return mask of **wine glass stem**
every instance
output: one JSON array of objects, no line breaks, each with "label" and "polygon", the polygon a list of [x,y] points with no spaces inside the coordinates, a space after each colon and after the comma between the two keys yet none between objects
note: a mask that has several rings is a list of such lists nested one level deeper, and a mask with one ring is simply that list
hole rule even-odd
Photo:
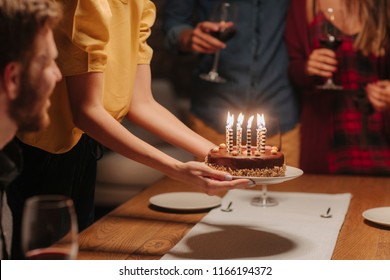
[{"label": "wine glass stem", "polygon": [[334,84],[333,77],[333,76],[329,78],[328,78],[325,83],[327,85],[333,85]]},{"label": "wine glass stem", "polygon": [[214,56],[214,60],[212,68],[210,72],[218,73],[217,72],[217,70],[219,61],[220,51],[217,51]]},{"label": "wine glass stem", "polygon": [[262,185],[262,196],[263,204],[265,204],[267,200],[267,185]]}]

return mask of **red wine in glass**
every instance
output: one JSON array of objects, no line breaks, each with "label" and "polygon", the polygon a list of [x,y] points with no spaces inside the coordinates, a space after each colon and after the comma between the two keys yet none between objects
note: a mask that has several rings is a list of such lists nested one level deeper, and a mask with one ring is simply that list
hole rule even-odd
[{"label": "red wine in glass", "polygon": [[78,250],[78,239],[77,220],[72,199],[68,197],[59,195],[38,195],[27,199],[24,208],[22,226],[22,248],[26,259],[36,260],[40,259],[45,260],[68,260],[76,258]]},{"label": "red wine in glass", "polygon": [[26,252],[26,259],[33,260],[69,260],[71,259],[71,255],[66,250],[62,251],[58,249],[53,249],[46,248],[42,249],[37,249]]},{"label": "red wine in glass", "polygon": [[[319,42],[322,47],[335,51],[339,48],[342,43],[341,35],[339,31],[334,24],[335,16],[333,7],[327,9],[329,21],[322,25],[318,25],[321,30],[322,37],[321,35]],[[316,87],[323,90],[342,90],[344,87],[334,84],[333,77],[329,77],[323,85]]]},{"label": "red wine in glass", "polygon": [[[319,42],[322,47],[335,51],[339,48],[343,41],[341,38],[328,34],[329,35],[324,38],[320,38]],[[316,88],[327,90],[339,90],[343,89],[343,87],[335,84],[332,78],[328,78],[324,84]]]},{"label": "red wine in glass", "polygon": [[236,31],[236,29],[234,28],[226,28],[228,29],[220,30],[215,32],[211,32],[210,35],[211,35],[217,39],[223,42],[227,42],[229,40],[235,35]]},{"label": "red wine in glass", "polygon": [[321,46],[325,48],[330,49],[334,51],[335,51],[339,48],[343,41],[342,39],[332,37],[332,39],[328,38],[320,39],[319,41]]},{"label": "red wine in glass", "polygon": [[[235,24],[237,15],[237,9],[235,3],[230,1],[222,0],[216,6],[211,16],[210,21],[218,23],[220,27],[220,31],[210,33],[210,35],[214,37],[223,42],[230,40],[234,35],[236,31],[234,24]],[[226,79],[220,76],[217,70],[219,62],[220,51],[218,49],[214,55],[214,59],[211,70],[207,73],[202,73],[198,76],[203,80],[216,83],[225,83],[228,81]]]}]

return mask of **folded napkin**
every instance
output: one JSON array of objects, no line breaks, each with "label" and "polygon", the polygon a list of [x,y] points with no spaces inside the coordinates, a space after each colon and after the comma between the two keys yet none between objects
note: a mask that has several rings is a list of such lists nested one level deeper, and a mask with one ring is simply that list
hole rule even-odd
[{"label": "folded napkin", "polygon": [[[311,259],[318,260],[331,258],[333,251],[351,199],[351,194],[324,194],[281,192],[268,192],[269,196],[279,201],[278,206],[268,207],[257,207],[250,204],[251,200],[261,195],[261,191],[247,190],[230,190],[223,199],[221,207],[225,207],[232,201],[232,212],[224,212],[217,208],[212,210],[197,224],[192,228],[188,234],[161,259],[261,259],[284,260],[288,259],[307,260]],[[319,216],[326,213],[330,206],[332,218],[323,218]]]}]

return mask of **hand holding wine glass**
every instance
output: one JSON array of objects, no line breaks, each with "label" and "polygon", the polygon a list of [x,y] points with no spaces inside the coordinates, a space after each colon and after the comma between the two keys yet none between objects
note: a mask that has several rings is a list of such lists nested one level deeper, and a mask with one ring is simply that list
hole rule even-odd
[{"label": "hand holding wine glass", "polygon": [[212,32],[219,30],[220,26],[219,23],[212,22],[208,21],[204,21],[197,24],[193,30],[183,31],[181,39],[182,43],[181,48],[184,52],[192,52],[204,54],[213,54],[218,51],[226,47],[226,44],[211,35]]},{"label": "hand holding wine glass", "polygon": [[[319,42],[322,47],[336,52],[339,47],[342,43],[342,38],[339,30],[335,27],[334,22],[335,18],[333,9],[331,8],[327,9],[329,20],[327,21],[321,26]],[[330,76],[323,85],[316,87],[320,89],[331,90],[339,90],[343,89],[343,87],[334,83],[332,75]]]},{"label": "hand holding wine glass", "polygon": [[[227,1],[221,1],[217,6],[212,15],[211,20],[213,22],[219,22],[219,30],[210,32],[210,35],[223,42],[227,41],[233,37],[236,31],[235,26],[236,10],[235,5]],[[220,76],[218,72],[218,65],[219,61],[220,51],[218,50],[215,54],[212,69],[206,74],[201,74],[199,77],[207,81],[219,83],[225,83],[226,79]]]},{"label": "hand holding wine glass", "polygon": [[55,260],[67,260],[76,258],[78,251],[78,233],[76,217],[73,202],[70,198],[64,196],[54,195],[42,195],[29,198],[26,202],[23,215],[22,228],[22,246],[26,259]]}]

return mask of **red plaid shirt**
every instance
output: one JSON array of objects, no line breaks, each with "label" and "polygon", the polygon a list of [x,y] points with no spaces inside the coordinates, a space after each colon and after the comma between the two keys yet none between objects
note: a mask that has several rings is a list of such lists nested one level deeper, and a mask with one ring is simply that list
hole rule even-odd
[{"label": "red plaid shirt", "polygon": [[[320,24],[327,20],[322,13],[317,14],[309,26],[302,22],[299,9],[291,11],[287,23],[286,39],[289,46],[289,53],[291,62],[289,70],[292,81],[302,93],[302,135],[301,168],[306,172],[349,174],[390,175],[390,134],[385,132],[385,126],[389,127],[389,113],[374,112],[366,97],[364,89],[365,85],[378,80],[389,79],[389,65],[385,65],[386,57],[366,56],[352,47],[356,36],[343,35],[343,42],[337,51],[338,69],[334,76],[335,83],[343,86],[347,90],[330,92],[316,90],[314,86],[324,83],[324,79],[304,77],[295,71],[304,71],[303,65],[312,49],[320,48],[319,40]],[[297,35],[305,25],[310,38],[307,43],[302,35]],[[303,7],[302,17],[306,19]],[[301,36],[295,40],[294,36]]]}]

